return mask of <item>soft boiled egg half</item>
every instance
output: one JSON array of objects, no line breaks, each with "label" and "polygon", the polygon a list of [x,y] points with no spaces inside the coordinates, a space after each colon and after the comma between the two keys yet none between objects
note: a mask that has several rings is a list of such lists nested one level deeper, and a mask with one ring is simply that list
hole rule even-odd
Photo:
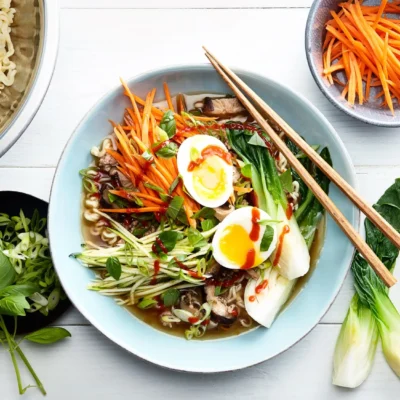
[{"label": "soft boiled egg half", "polygon": [[249,206],[237,209],[227,216],[219,225],[214,236],[212,244],[213,250],[213,257],[218,263],[224,267],[232,269],[249,269],[258,266],[271,256],[276,247],[277,241],[277,231],[276,227],[273,223],[264,225],[271,218],[267,213],[258,208]]},{"label": "soft boiled egg half", "polygon": [[177,156],[177,166],[185,187],[191,196],[201,205],[212,208],[218,207],[224,204],[229,198],[233,191],[233,168],[229,152],[224,144],[216,138],[208,135],[196,135],[185,140],[179,148]]}]

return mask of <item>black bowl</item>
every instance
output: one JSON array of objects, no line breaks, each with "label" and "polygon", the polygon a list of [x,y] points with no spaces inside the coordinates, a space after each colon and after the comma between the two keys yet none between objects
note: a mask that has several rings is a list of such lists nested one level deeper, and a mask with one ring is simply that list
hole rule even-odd
[{"label": "black bowl", "polygon": [[[22,209],[25,215],[29,218],[31,217],[35,209],[37,209],[41,217],[47,216],[48,210],[48,203],[31,195],[19,192],[9,191],[0,191],[0,213],[5,213],[10,215],[19,215],[20,209]],[[55,309],[50,311],[47,317],[39,312],[31,313],[27,313],[25,317],[18,317],[17,328],[17,333],[27,333],[35,331],[53,323],[60,316],[71,306],[71,303],[67,297],[65,300],[61,300]],[[4,319],[10,332],[14,330],[14,318],[5,316]]]}]

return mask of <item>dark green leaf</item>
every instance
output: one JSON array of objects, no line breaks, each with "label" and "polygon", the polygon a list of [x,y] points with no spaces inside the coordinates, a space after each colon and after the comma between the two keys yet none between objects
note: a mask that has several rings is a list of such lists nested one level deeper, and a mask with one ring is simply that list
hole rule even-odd
[{"label": "dark green leaf", "polygon": [[106,268],[108,272],[115,280],[119,280],[122,272],[122,269],[121,264],[118,258],[114,257],[109,257],[106,262]]},{"label": "dark green leaf", "polygon": [[214,291],[214,295],[217,296],[219,296],[220,295],[222,291],[222,287],[220,286],[216,286]]},{"label": "dark green leaf", "polygon": [[0,299],[0,314],[4,315],[15,316],[25,316],[25,309],[29,309],[30,306],[26,299],[24,295],[11,295]]},{"label": "dark green leaf", "polygon": [[24,339],[37,343],[42,344],[51,344],[63,339],[71,336],[70,332],[63,328],[57,327],[48,327],[39,330],[35,332],[29,334],[24,337]]},{"label": "dark green leaf", "polygon": [[[161,233],[158,237],[166,251],[169,252],[173,250],[177,242],[177,241],[182,240],[183,236],[184,235],[180,232],[174,231],[166,231]],[[156,241],[154,246],[157,250],[157,253],[164,253],[164,250]]]},{"label": "dark green leaf", "polygon": [[0,290],[0,297],[10,296],[15,295],[21,295],[27,297],[31,296],[35,293],[40,291],[40,287],[32,283],[28,282],[27,283],[18,285],[14,285],[8,286]]},{"label": "dark green leaf", "polygon": [[165,306],[168,307],[175,305],[180,296],[180,291],[177,289],[171,288],[173,289],[168,289],[166,292],[162,293],[161,298],[162,299]]},{"label": "dark green leaf", "polygon": [[263,236],[261,242],[260,246],[260,250],[263,252],[268,250],[269,249],[273,239],[274,235],[274,230],[271,226],[267,225]]},{"label": "dark green leaf", "polygon": [[212,219],[206,219],[202,221],[201,222],[201,226],[203,231],[207,231],[212,229],[213,228],[217,225],[218,225],[219,221],[215,218],[210,218]]},{"label": "dark green leaf", "polygon": [[144,182],[144,186],[156,191],[160,193],[164,193],[164,190],[160,187],[147,182]]},{"label": "dark green leaf", "polygon": [[283,191],[284,190],[288,193],[292,193],[293,191],[293,185],[292,176],[290,168],[288,169],[280,175],[280,179],[282,184]]},{"label": "dark green leaf", "polygon": [[201,218],[211,218],[215,216],[215,210],[211,208],[207,207],[204,207],[192,215],[192,218],[196,219]]},{"label": "dark green leaf", "polygon": [[178,151],[178,147],[176,143],[172,142],[170,142],[165,146],[160,149],[156,152],[156,155],[162,158],[167,159],[174,157],[177,153]]},{"label": "dark green leaf", "polygon": [[184,200],[182,197],[178,196],[174,196],[169,205],[166,212],[167,216],[173,220],[175,220],[183,206]]},{"label": "dark green leaf", "polygon": [[153,308],[157,303],[157,301],[152,298],[144,298],[138,303],[138,307],[142,309],[146,309]]},{"label": "dark green leaf", "polygon": [[179,183],[181,178],[179,174],[174,180],[171,185],[168,191],[170,195],[173,193]]},{"label": "dark green leaf", "polygon": [[160,123],[160,128],[164,130],[167,134],[169,139],[170,138],[171,138],[175,135],[176,131],[176,123],[173,112],[169,109],[168,111],[164,113],[163,117]]},{"label": "dark green leaf", "polygon": [[16,274],[15,270],[7,256],[6,257],[0,249],[0,289],[4,288],[12,284],[13,283],[16,276]]},{"label": "dark green leaf", "polygon": [[206,244],[207,246],[207,241],[197,229],[190,227],[188,230],[188,238],[189,242],[193,247],[197,248],[204,247]]}]

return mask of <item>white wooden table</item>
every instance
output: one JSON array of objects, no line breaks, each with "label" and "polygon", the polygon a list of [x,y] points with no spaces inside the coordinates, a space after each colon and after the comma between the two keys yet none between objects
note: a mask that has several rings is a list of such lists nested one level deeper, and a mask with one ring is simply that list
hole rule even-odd
[{"label": "white wooden table", "polygon": [[[309,72],[304,51],[304,31],[310,0],[61,0],[61,37],[58,61],[52,83],[41,108],[30,126],[13,148],[0,159],[0,190],[21,190],[47,200],[55,168],[63,148],[75,127],[86,112],[106,91],[117,85],[119,76],[128,77],[153,68],[173,64],[206,62],[200,45],[205,44],[230,65],[253,70],[284,83],[304,95],[320,109],[337,130],[348,150],[356,167],[361,192],[372,204],[400,173],[400,133],[398,129],[385,129],[368,126],[351,119],[333,107],[320,93]],[[157,400],[166,398],[219,400],[228,399],[355,399],[365,400],[398,398],[400,380],[390,371],[379,349],[371,376],[357,391],[344,390],[331,385],[332,354],[337,336],[353,292],[352,280],[349,275],[336,301],[320,323],[306,338],[282,355],[260,365],[242,371],[212,375],[183,374],[162,369],[143,361],[119,348],[95,329],[73,308],[57,322],[71,331],[72,338],[49,348],[24,343],[24,348],[48,391],[48,399],[64,400],[109,399]],[[13,400],[19,398],[13,369],[8,355],[0,350],[0,400]],[[37,389],[30,389],[23,397],[29,400],[43,398]],[[400,284],[392,293],[400,307]],[[262,50],[255,54],[253,40]],[[29,382],[24,371],[24,381]]]}]

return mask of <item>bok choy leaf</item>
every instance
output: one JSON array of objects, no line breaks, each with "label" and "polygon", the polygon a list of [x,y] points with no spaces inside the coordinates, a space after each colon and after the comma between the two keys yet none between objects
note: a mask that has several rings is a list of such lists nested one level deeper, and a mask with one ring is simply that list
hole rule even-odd
[{"label": "bok choy leaf", "polygon": [[[387,288],[360,254],[356,253],[351,267],[355,280],[356,295],[355,295],[337,341],[335,352],[333,382],[336,385],[353,388],[359,386],[368,376],[371,369],[375,353],[376,343],[375,329],[379,332],[379,336],[382,341],[382,348],[387,361],[395,373],[400,377],[400,315],[389,297]],[[399,250],[367,219],[365,225],[367,243],[389,270],[393,271]],[[400,179],[396,179],[395,183],[387,190],[374,207],[396,230],[400,232]],[[353,332],[353,335],[347,335],[342,332]],[[357,304],[357,310],[353,304]],[[369,316],[373,315],[373,321]]]}]

